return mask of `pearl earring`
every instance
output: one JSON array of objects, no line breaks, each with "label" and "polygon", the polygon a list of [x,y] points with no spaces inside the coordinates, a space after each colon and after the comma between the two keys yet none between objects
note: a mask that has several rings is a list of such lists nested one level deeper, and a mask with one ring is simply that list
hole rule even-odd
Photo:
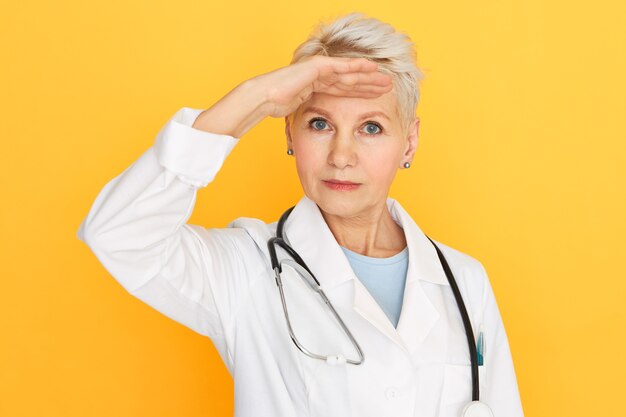
[{"label": "pearl earring", "polygon": [[408,168],[410,167],[410,163],[409,162],[405,162],[404,164],[404,168]]},{"label": "pearl earring", "polygon": [[293,151],[292,149],[288,149],[287,152],[288,155],[293,155]]}]

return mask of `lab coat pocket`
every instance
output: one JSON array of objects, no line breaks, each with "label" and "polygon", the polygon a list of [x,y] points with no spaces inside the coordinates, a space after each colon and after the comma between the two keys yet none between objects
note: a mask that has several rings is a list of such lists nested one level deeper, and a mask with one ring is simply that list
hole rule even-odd
[{"label": "lab coat pocket", "polygon": [[472,397],[472,389],[471,366],[468,362],[467,364],[444,364],[444,376],[438,417],[459,417],[465,405],[471,401]]},{"label": "lab coat pocket", "polygon": [[[292,265],[285,263],[283,267],[282,279],[285,302],[293,334],[303,349],[317,355],[330,356],[341,354],[347,358],[358,358],[353,350],[351,343],[334,317],[331,311],[322,298],[310,288],[304,279]],[[350,404],[348,368],[355,365],[343,363],[328,363],[324,360],[310,357],[301,351],[291,342],[289,348],[294,350],[299,357],[306,383],[311,417],[343,417],[352,415]]]},{"label": "lab coat pocket", "polygon": [[486,371],[486,365],[482,365],[484,366],[479,366],[479,392],[482,399],[482,393],[486,391],[486,389],[488,382],[486,379],[487,372]]},{"label": "lab coat pocket", "polygon": [[344,417],[353,415],[351,408],[348,374],[348,367],[353,365],[348,364],[338,365],[331,365],[318,360],[314,367],[312,378],[309,382],[309,405],[311,417]]}]

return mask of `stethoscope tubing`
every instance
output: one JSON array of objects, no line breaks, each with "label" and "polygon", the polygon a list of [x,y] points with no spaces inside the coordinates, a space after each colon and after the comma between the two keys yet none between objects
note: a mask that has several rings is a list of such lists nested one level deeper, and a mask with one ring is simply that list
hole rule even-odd
[{"label": "stethoscope tubing", "polygon": [[430,237],[426,236],[434,246],[444,270],[448,281],[453,292],[464,326],[470,354],[472,381],[472,401],[479,401],[479,374],[477,352],[474,335],[469,316],[464,302],[457,284],[452,272],[444,256],[440,250]]},{"label": "stethoscope tubing", "polygon": [[[471,321],[461,294],[453,274],[442,252],[430,237],[426,236],[435,248],[451,288],[463,322],[470,354],[472,385],[472,401],[479,401],[480,394],[479,389],[479,373],[477,351],[473,330],[471,325]],[[268,247],[270,254],[272,270],[277,271],[277,276],[281,271],[281,267],[277,255],[275,245],[279,245],[299,264],[308,272],[315,281],[318,286],[320,286],[319,282],[302,258],[298,254],[292,247],[283,240],[283,226],[295,205],[284,212],[281,216],[277,225],[276,236],[269,239],[268,243]]]}]

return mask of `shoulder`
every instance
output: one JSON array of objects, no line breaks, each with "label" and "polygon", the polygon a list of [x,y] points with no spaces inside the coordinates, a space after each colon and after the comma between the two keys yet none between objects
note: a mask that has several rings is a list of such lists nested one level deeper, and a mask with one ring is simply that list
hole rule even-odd
[{"label": "shoulder", "polygon": [[481,262],[476,258],[469,254],[451,246],[431,238],[437,245],[450,265],[450,267],[456,269],[461,273],[466,273],[471,272],[476,273],[480,273],[484,272],[484,268]]},{"label": "shoulder", "polygon": [[255,264],[257,268],[266,267],[270,260],[267,242],[275,233],[277,222],[267,223],[260,219],[249,217],[240,217],[233,220],[224,228],[212,227],[214,228],[206,228],[195,225],[188,225],[197,234],[212,253],[221,253],[232,258],[237,258],[249,267]]},{"label": "shoulder", "polygon": [[[443,255],[453,273],[456,281],[466,283],[473,286],[481,286],[485,280],[484,268],[479,260],[467,253],[452,246],[439,241],[430,236],[425,235],[424,232],[406,209],[396,200],[392,198],[387,198],[387,204],[389,209],[397,223],[399,218],[401,218],[401,223],[407,223],[408,227],[404,227],[405,231],[419,235],[418,241],[427,240],[426,246],[431,247],[431,244],[428,239],[432,240]],[[435,252],[433,256],[438,256]]]},{"label": "shoulder", "polygon": [[269,223],[269,224],[258,218],[246,217],[240,217],[228,223],[228,229],[238,230],[241,235],[245,236],[241,244],[246,245],[249,249],[254,248],[258,255],[262,256],[268,263],[270,259],[267,244],[268,240],[275,235],[275,233],[277,222]]},{"label": "shoulder", "polygon": [[485,291],[489,286],[489,279],[482,262],[473,256],[456,248],[433,239],[441,251],[450,267],[459,288],[464,297],[468,297],[481,305],[484,301],[484,295]]},{"label": "shoulder", "polygon": [[228,224],[228,228],[236,228],[244,230],[254,241],[262,240],[267,241],[271,237],[272,237],[276,227],[276,222],[269,224],[258,218],[244,217],[239,217]]},{"label": "shoulder", "polygon": [[266,223],[259,219],[246,217],[241,217],[231,221],[226,227],[204,227],[188,223],[186,227],[194,233],[207,249],[209,257],[214,263],[236,265],[245,268],[248,274],[266,267],[266,263],[269,259],[269,254],[267,250],[267,241],[271,235],[271,228]]}]

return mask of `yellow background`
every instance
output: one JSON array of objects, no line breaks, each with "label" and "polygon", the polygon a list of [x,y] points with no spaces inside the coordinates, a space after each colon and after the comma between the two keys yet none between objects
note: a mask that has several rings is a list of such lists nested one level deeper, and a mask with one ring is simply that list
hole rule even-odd
[{"label": "yellow background", "polygon": [[[390,195],[401,202],[427,234],[482,261],[489,274],[507,330],[526,416],[623,416],[625,300],[626,172],[626,7],[622,1],[573,2],[568,0],[383,1],[249,2],[109,1],[5,1],[0,16],[1,203],[0,416],[230,416],[233,410],[233,383],[211,342],[128,295],[75,234],[100,189],[153,143],[156,133],[180,107],[207,108],[241,81],[288,64],[295,47],[304,40],[318,20],[359,10],[390,23],[414,39],[419,64],[427,76],[422,84],[420,145],[412,168],[400,171]],[[200,190],[191,223],[219,228],[240,215],[273,221],[302,195],[293,160],[285,154],[283,119],[266,119],[242,138],[210,187]]]}]

